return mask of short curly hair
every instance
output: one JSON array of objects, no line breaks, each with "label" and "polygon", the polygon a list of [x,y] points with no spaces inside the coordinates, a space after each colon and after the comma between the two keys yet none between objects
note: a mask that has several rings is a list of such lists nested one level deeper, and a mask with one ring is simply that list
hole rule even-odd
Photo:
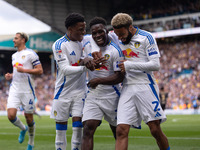
[{"label": "short curly hair", "polygon": [[70,13],[66,18],[65,22],[65,26],[67,30],[70,26],[73,26],[77,24],[75,23],[81,22],[85,22],[84,16],[78,13]]},{"label": "short curly hair", "polygon": [[105,19],[101,17],[94,17],[94,18],[90,20],[89,26],[90,28],[94,25],[99,24],[103,24],[105,27],[107,24],[107,23]]},{"label": "short curly hair", "polygon": [[112,17],[111,24],[113,27],[114,28],[118,29],[122,27],[130,27],[128,26],[133,25],[133,20],[131,16],[125,13],[120,13],[116,14],[113,18]]}]

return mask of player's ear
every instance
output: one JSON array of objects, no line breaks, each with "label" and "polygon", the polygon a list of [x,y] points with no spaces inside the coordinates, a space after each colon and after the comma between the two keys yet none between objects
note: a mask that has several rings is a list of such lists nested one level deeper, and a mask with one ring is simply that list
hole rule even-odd
[{"label": "player's ear", "polygon": [[66,30],[71,31],[72,31],[72,26],[69,26],[71,27],[67,27],[69,28]]},{"label": "player's ear", "polygon": [[130,32],[133,31],[133,26],[131,25],[130,24],[129,29]]}]

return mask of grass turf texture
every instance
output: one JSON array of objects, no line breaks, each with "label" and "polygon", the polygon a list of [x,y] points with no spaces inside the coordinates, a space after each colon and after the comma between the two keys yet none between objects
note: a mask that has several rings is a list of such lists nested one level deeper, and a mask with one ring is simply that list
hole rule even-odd
[{"label": "grass turf texture", "polygon": [[[165,123],[161,124],[162,129],[167,136],[170,144],[171,150],[200,150],[200,115],[168,115]],[[42,116],[42,118],[37,118],[39,117],[35,116],[36,127],[35,146],[34,150],[54,150],[55,132],[55,124],[54,120],[49,118],[49,116]],[[25,150],[27,146],[28,138],[28,133],[26,136],[24,143],[20,144],[18,142],[18,137],[20,130],[11,124],[8,120],[6,116],[0,116],[0,150],[5,150],[3,149],[12,150]],[[142,123],[142,130],[135,129],[131,129],[129,135],[129,150],[159,150],[156,143],[154,139],[150,134],[148,126]],[[111,131],[107,122],[103,121],[101,125],[97,130],[94,137],[94,150],[114,150],[115,145],[115,141],[112,135]],[[71,132],[72,134],[71,125],[71,118],[69,122],[67,134],[67,142],[68,144],[67,149],[70,150],[71,148]],[[25,123],[25,120],[23,116],[19,116],[21,120]]]}]

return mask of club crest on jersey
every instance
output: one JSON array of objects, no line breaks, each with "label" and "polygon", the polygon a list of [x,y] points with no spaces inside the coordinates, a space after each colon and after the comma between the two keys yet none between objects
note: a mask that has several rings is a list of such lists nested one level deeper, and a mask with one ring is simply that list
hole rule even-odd
[{"label": "club crest on jersey", "polygon": [[57,115],[57,111],[54,111],[54,115],[56,118]]},{"label": "club crest on jersey", "polygon": [[111,57],[110,56],[109,54],[105,54],[104,56],[106,61],[107,60]]},{"label": "club crest on jersey", "polygon": [[24,56],[23,54],[22,59],[25,59],[25,55]]},{"label": "club crest on jersey", "polygon": [[139,52],[137,53],[134,52],[129,48],[125,50],[122,50],[123,53],[125,57],[129,58],[134,57],[135,57],[139,58],[138,54],[139,56]]},{"label": "club crest on jersey", "polygon": [[137,48],[140,46],[140,42],[135,42],[134,46]]}]

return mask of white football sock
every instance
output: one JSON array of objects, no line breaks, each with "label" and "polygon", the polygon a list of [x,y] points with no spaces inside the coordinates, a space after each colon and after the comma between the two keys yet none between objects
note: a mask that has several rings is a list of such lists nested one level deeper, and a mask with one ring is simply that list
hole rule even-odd
[{"label": "white football sock", "polygon": [[14,121],[11,121],[14,125],[18,127],[22,130],[25,130],[27,128],[25,126],[17,116]]},{"label": "white football sock", "polygon": [[81,150],[81,146],[82,132],[82,127],[73,127],[72,129],[73,131],[71,141],[71,150],[75,150],[73,149],[77,150]]},{"label": "white football sock", "polygon": [[32,145],[33,146],[34,146],[34,142],[35,132],[35,123],[33,126],[29,127],[28,126],[29,138],[28,144]]},{"label": "white football sock", "polygon": [[58,150],[60,147],[62,150],[66,150],[67,142],[66,135],[66,131],[68,130],[56,130],[56,134],[55,145],[56,150]]}]

